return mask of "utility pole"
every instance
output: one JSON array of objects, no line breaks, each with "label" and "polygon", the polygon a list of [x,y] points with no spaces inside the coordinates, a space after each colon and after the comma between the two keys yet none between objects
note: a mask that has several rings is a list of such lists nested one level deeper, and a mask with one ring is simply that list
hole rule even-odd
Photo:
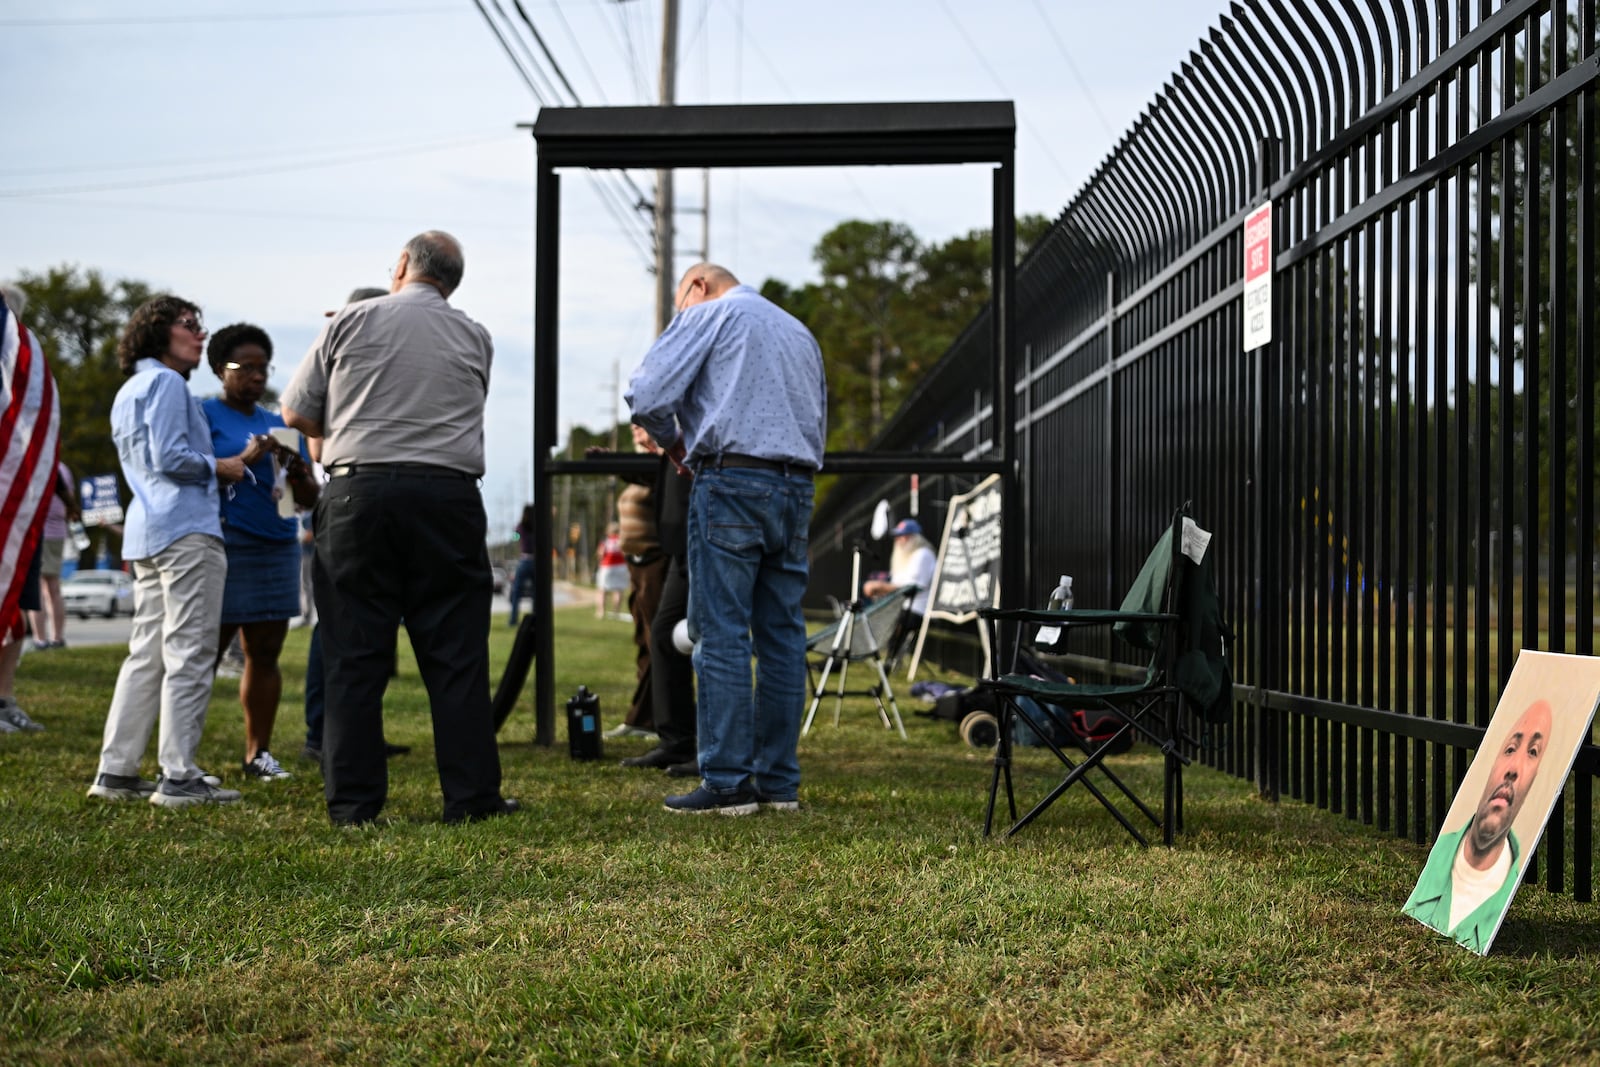
[{"label": "utility pole", "polygon": [[[674,261],[674,211],[673,174],[669,168],[656,171],[655,223],[657,300],[656,315],[658,332],[665,329],[673,316],[676,281]],[[673,106],[675,102],[676,62],[678,18],[678,0],[663,0],[663,26],[659,93],[661,106]]]}]

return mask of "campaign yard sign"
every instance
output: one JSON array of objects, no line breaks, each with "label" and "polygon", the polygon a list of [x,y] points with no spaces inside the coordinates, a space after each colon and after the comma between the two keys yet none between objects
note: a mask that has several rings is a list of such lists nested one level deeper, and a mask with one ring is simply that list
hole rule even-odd
[{"label": "campaign yard sign", "polygon": [[124,514],[118,494],[117,474],[107,473],[83,478],[80,482],[79,493],[83,525],[88,526],[111,525],[123,522]]}]

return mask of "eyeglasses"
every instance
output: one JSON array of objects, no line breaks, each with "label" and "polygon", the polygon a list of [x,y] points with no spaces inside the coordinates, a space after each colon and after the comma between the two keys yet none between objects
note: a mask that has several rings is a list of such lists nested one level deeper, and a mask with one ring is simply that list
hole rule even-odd
[{"label": "eyeglasses", "polygon": [[180,318],[173,324],[185,329],[196,336],[205,336],[208,332],[198,318]]},{"label": "eyeglasses", "polygon": [[674,306],[675,313],[680,313],[686,309],[685,303],[693,292],[695,285],[705,286],[705,279],[701,277],[696,277],[685,284],[680,294],[675,297]]},{"label": "eyeglasses", "polygon": [[273,363],[263,363],[256,362],[248,363],[241,363],[229,361],[222,364],[225,370],[242,372],[248,375],[259,373],[264,376],[270,376],[273,370]]}]

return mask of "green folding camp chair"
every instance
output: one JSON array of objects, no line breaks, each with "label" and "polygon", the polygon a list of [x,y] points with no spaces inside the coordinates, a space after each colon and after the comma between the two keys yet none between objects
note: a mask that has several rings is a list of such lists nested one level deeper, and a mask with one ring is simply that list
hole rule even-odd
[{"label": "green folding camp chair", "polygon": [[[1003,780],[1012,824],[1005,833],[1008,837],[1032,822],[1072,786],[1081,783],[1141,845],[1149,843],[1135,824],[1089,775],[1094,771],[1160,831],[1168,846],[1182,827],[1182,770],[1199,743],[1192,729],[1197,717],[1226,717],[1232,701],[1223,643],[1228,635],[1212,585],[1208,535],[1194,524],[1185,503],[1159,539],[1118,610],[1077,609],[1054,611],[998,608],[979,613],[997,630],[991,643],[994,676],[979,685],[998,699],[999,731],[984,823],[985,836],[991,832],[997,797]],[[1047,680],[1017,671],[1016,654],[1028,644],[1041,652],[1064,651],[1070,632],[1109,626],[1122,641],[1149,658],[1142,671],[1127,680],[1092,683]],[[1012,778],[1012,735],[1017,719],[1027,723],[1064,767],[1064,777],[1019,819]],[[1159,818],[1103,761],[1128,733],[1157,747],[1163,756],[1163,801]],[[1121,723],[1110,736],[1070,756],[1056,741],[1037,704],[1107,712]],[[1015,640],[1001,642],[999,626],[1016,626]],[[1013,649],[1012,664],[1001,666],[1002,647]]]}]

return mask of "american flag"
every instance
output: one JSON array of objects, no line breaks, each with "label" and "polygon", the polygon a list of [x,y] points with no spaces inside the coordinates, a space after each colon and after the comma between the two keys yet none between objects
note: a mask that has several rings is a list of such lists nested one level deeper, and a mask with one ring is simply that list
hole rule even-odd
[{"label": "american flag", "polygon": [[0,300],[0,645],[21,637],[19,599],[29,564],[39,543],[58,460],[59,403],[54,383],[36,338]]}]

